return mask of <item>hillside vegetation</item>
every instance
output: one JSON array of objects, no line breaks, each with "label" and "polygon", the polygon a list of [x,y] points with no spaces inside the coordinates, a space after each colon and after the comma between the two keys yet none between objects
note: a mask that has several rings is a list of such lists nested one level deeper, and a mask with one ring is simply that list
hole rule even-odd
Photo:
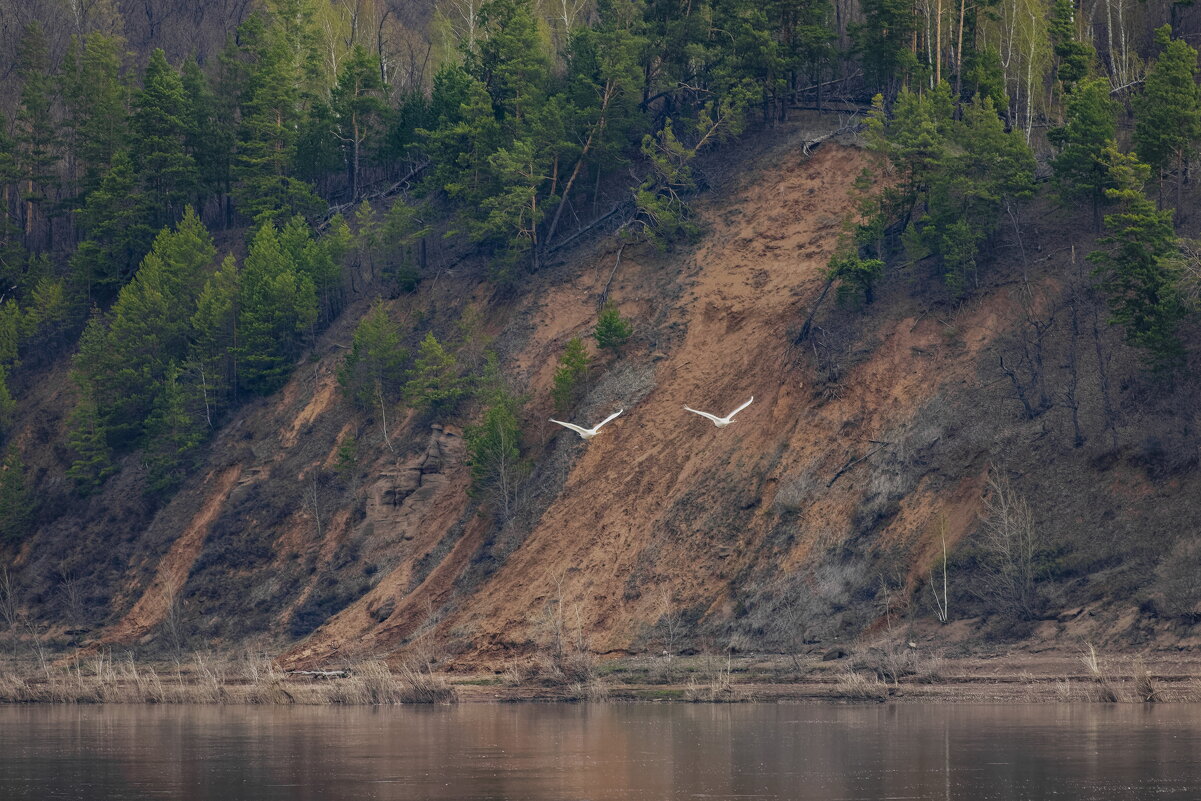
[{"label": "hillside vegetation", "polygon": [[[412,651],[469,666],[538,654],[562,673],[594,654],[737,650],[794,654],[865,636],[914,637],[978,648],[997,641],[1091,641],[1131,647],[1189,645],[1201,613],[1197,431],[1199,254],[1192,169],[1201,129],[1191,7],[1139,2],[912,6],[816,0],[666,2],[461,0],[399,12],[381,0],[197,3],[195,19],[100,1],[70,17],[55,5],[0,6],[20,23],[0,132],[0,434],[0,613],[14,652],[119,646],[162,657],[200,648],[265,650],[298,667]],[[547,418],[591,424],[626,410],[587,444]],[[721,430],[681,406],[724,412],[756,400]]]}]

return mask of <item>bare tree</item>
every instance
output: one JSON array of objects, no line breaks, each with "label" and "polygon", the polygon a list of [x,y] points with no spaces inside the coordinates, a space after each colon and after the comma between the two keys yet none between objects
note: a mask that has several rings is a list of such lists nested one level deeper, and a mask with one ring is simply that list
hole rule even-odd
[{"label": "bare tree", "polygon": [[1034,617],[1038,611],[1039,597],[1037,584],[1039,543],[1030,506],[1014,489],[1007,477],[994,471],[989,481],[980,530],[981,572],[973,591],[983,600],[992,604],[1000,611],[1028,620]]}]

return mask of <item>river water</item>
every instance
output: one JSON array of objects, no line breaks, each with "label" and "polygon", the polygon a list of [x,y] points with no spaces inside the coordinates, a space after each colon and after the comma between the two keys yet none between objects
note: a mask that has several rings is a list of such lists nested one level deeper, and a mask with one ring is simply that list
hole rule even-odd
[{"label": "river water", "polygon": [[900,705],[838,706],[782,704],[668,705],[467,704],[435,707],[0,706],[0,800],[33,799],[167,799],[229,801],[396,799],[568,801],[711,799],[812,799],[816,801],[928,799],[1067,799],[1201,799],[1201,705]]}]

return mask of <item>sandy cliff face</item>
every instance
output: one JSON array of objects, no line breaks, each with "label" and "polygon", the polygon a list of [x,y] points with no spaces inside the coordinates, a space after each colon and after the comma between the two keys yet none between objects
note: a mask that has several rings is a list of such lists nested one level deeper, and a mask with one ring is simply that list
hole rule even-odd
[{"label": "sandy cliff face", "polygon": [[[1129,527],[1195,524],[1196,460],[1173,460],[1113,443],[1137,441],[1151,414],[1164,431],[1197,429],[1195,406],[1132,407],[1117,423],[1101,413],[1098,376],[1074,367],[1083,443],[1070,438],[1066,405],[1054,402],[1038,419],[1023,420],[995,363],[1037,314],[1063,318],[1063,283],[1042,273],[998,274],[967,301],[931,301],[914,288],[915,272],[897,274],[881,301],[865,310],[824,308],[811,338],[796,337],[825,282],[823,271],[852,205],[851,185],[868,158],[860,149],[830,142],[805,156],[798,126],[713,176],[716,187],[697,204],[705,235],[694,248],[668,253],[599,238],[534,277],[518,298],[488,298],[487,283],[461,270],[426,282],[417,296],[391,302],[397,318],[422,318],[448,332],[464,307],[474,307],[515,386],[527,395],[522,443],[535,468],[517,513],[502,526],[472,496],[460,419],[436,425],[392,408],[387,439],[376,416],[352,408],[336,387],[335,373],[366,297],[335,325],[281,393],[243,408],[215,439],[208,462],[171,503],[146,520],[129,511],[137,469],[131,464],[99,499],[28,543],[18,563],[30,584],[53,581],[53,564],[105,563],[93,579],[94,600],[107,608],[83,639],[95,645],[164,646],[168,620],[176,645],[262,648],[299,667],[415,650],[450,654],[458,663],[496,665],[562,637],[597,653],[616,654],[671,647],[795,650],[806,643],[851,639],[904,615],[932,623],[927,584],[945,546],[970,577],[971,549],[990,475],[1013,477],[1037,513],[1043,574],[1059,582],[1042,597],[1051,613],[1023,628],[1022,637],[1186,636],[1135,612],[1172,542],[1166,534],[1141,550],[1118,545]],[[635,323],[635,338],[620,356],[602,356],[574,418],[594,423],[621,407],[626,412],[588,443],[548,422],[554,365],[569,337],[589,335],[605,291]],[[1038,357],[1048,373],[1085,351],[1082,323],[1040,339]],[[724,414],[753,395],[754,402],[723,430],[683,410],[683,404]],[[1116,390],[1138,397],[1136,372],[1099,358]],[[339,447],[353,437],[359,444],[357,467],[337,470]],[[1024,246],[1036,252],[1049,237],[1033,221]],[[1097,336],[1096,353],[1117,353],[1113,337]],[[973,597],[970,587],[956,586],[957,609]],[[65,538],[74,521],[84,536]]]}]

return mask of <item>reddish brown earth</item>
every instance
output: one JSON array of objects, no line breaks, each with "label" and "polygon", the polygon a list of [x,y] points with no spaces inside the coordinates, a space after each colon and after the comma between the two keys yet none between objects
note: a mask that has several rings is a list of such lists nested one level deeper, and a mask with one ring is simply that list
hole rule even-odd
[{"label": "reddish brown earth", "polygon": [[[811,121],[784,126],[726,163],[708,164],[711,189],[695,206],[705,234],[696,246],[666,253],[601,236],[565,254],[514,296],[493,296],[481,268],[457,262],[388,306],[414,344],[430,325],[469,362],[492,343],[516,389],[526,394],[522,444],[534,467],[527,497],[504,526],[471,495],[463,433],[476,409],[433,427],[397,402],[387,413],[389,439],[376,412],[354,408],[337,388],[336,372],[368,297],[356,298],[278,395],[245,405],[215,438],[206,464],[168,505],[140,513],[135,459],[76,518],[87,536],[71,540],[70,520],[26,545],[15,566],[48,577],[93,542],[121,541],[109,563],[108,616],[77,645],[161,648],[159,631],[172,602],[187,622],[191,645],[272,653],[288,668],[326,666],[377,656],[434,655],[454,670],[491,672],[562,643],[612,660],[671,651],[819,653],[865,636],[910,642],[939,655],[1020,641],[999,670],[1069,675],[1085,641],[1167,656],[1200,644],[1191,625],[1147,613],[1157,562],[1172,542],[1147,545],[1134,580],[1119,571],[1136,531],[1188,530],[1198,519],[1196,462],[1164,467],[1137,444],[1151,421],[1169,433],[1185,416],[1157,409],[1126,363],[1114,362],[1112,382],[1130,397],[1113,449],[1102,435],[1095,378],[1081,368],[1085,447],[1072,448],[1062,403],[1036,420],[1021,420],[995,361],[1030,315],[1056,309],[1066,283],[1051,271],[1069,259],[1053,221],[1030,220],[1024,247],[1040,255],[1028,270],[1001,269],[965,301],[927,301],[918,271],[900,272],[867,310],[823,308],[816,335],[799,344],[796,336],[823,287],[825,266],[853,209],[852,183],[870,157],[850,142],[827,142],[806,156],[800,145],[816,133]],[[1041,618],[999,633],[970,590],[970,560],[955,563],[976,532],[989,477],[1003,472],[1031,499],[1058,573]],[[626,412],[587,444],[549,421],[551,377],[567,340],[590,335],[605,290],[635,327],[635,337],[619,355],[600,355],[575,419],[596,422],[620,407]],[[952,626],[936,624],[928,587],[945,545],[952,556]],[[43,410],[23,423],[25,442],[64,425],[48,388]],[[682,410],[683,404],[724,414],[753,395],[755,402],[724,430]],[[349,477],[336,471],[339,447],[353,437],[359,442],[359,464]],[[1066,328],[1048,338],[1047,363],[1061,369]],[[456,334],[465,311],[479,320],[474,337]],[[43,451],[31,462],[53,477],[54,455]],[[992,247],[1002,262],[1017,250],[1001,238]],[[46,542],[81,542],[49,557]],[[1053,645],[1061,655],[1040,663],[1036,652]]]}]

